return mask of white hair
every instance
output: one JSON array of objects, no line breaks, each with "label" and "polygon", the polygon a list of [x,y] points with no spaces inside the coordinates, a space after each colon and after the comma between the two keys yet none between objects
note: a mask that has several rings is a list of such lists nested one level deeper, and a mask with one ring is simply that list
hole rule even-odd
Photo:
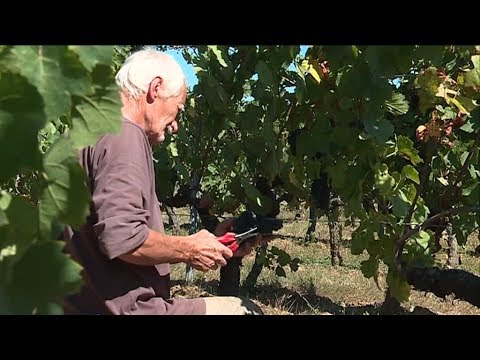
[{"label": "white hair", "polygon": [[117,84],[126,95],[138,100],[141,95],[147,92],[149,85],[154,78],[159,77],[163,79],[168,95],[167,97],[178,96],[183,86],[186,86],[185,76],[179,64],[175,61],[173,57],[165,53],[150,48],[135,52],[128,57],[116,75],[115,79]]}]

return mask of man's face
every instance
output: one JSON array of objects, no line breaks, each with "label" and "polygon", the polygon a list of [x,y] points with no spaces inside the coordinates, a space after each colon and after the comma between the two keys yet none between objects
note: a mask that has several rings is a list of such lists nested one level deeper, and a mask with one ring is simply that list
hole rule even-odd
[{"label": "man's face", "polygon": [[187,89],[183,87],[179,95],[175,97],[171,97],[164,99],[159,98],[155,99],[155,105],[154,112],[151,117],[150,127],[148,134],[149,139],[152,144],[157,144],[163,142],[165,139],[165,132],[172,133],[176,133],[178,130],[178,121],[177,119],[178,113],[184,109],[187,93]]}]

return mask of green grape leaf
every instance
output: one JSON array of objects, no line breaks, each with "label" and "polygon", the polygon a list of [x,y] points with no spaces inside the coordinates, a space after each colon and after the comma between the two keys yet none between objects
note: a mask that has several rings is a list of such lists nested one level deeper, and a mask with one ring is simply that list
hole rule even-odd
[{"label": "green grape leaf", "polygon": [[228,111],[228,106],[229,96],[224,88],[215,77],[208,75],[205,76],[206,81],[206,85],[204,90],[206,98],[210,106],[212,106],[218,113],[222,114],[226,114]]},{"label": "green grape leaf", "polygon": [[4,190],[0,190],[0,209],[5,211],[9,206],[11,202],[12,198],[12,195],[6,191]]},{"label": "green grape leaf", "polygon": [[295,78],[295,84],[296,82],[295,90],[295,94],[297,102],[297,104],[301,104],[303,103],[305,98],[306,98],[307,92],[305,81],[305,79],[298,75],[296,75]]},{"label": "green grape leaf", "polygon": [[411,161],[413,165],[417,165],[423,161],[418,154],[418,149],[417,151],[414,147],[413,141],[411,140],[407,137],[406,136],[400,135],[397,140],[398,155],[403,157]]},{"label": "green grape leaf", "polygon": [[63,46],[17,46],[12,51],[16,59],[19,72],[35,86],[43,98],[45,106],[45,113],[48,120],[53,120],[68,112],[70,108],[71,102],[70,94],[68,90],[67,82],[62,74],[61,62],[67,48]]},{"label": "green grape leaf", "polygon": [[3,209],[0,209],[0,227],[5,226],[3,225],[8,225],[8,219]]},{"label": "green grape leaf", "polygon": [[263,61],[259,61],[257,64],[256,69],[257,74],[258,72],[259,79],[265,86],[269,86],[272,85],[273,81],[273,75],[271,71],[269,66]]},{"label": "green grape leaf", "polygon": [[16,74],[7,73],[0,75],[0,183],[7,180],[16,174],[23,168],[39,168],[41,164],[41,154],[39,150],[37,137],[39,131],[45,124],[45,114],[43,110],[43,101],[35,88],[31,85],[22,77]]},{"label": "green grape leaf", "polygon": [[468,120],[464,125],[462,125],[459,129],[467,133],[471,133],[475,131],[472,121]]},{"label": "green grape leaf", "polygon": [[445,46],[439,45],[422,45],[420,46],[415,46],[414,52],[412,58],[413,62],[417,62],[421,61],[426,64],[430,64],[434,66],[440,66],[442,63],[442,59],[444,55],[445,51]]},{"label": "green grape leaf", "polygon": [[367,133],[375,138],[378,144],[384,144],[392,136],[394,132],[394,128],[391,122],[384,118],[376,119],[368,118],[365,121],[365,129]]},{"label": "green grape leaf", "polygon": [[395,179],[389,174],[388,167],[386,164],[380,164],[375,170],[374,176],[375,182],[376,187],[380,190],[380,192],[386,196],[387,196],[392,192],[393,188],[395,185]]},{"label": "green grape leaf", "polygon": [[90,97],[84,97],[82,103],[76,106],[77,114],[73,120],[73,128],[70,134],[71,139],[76,149],[78,149],[95,143],[101,135],[108,133],[117,133],[121,126],[120,99],[117,88],[112,87],[107,89],[106,93],[100,96]]},{"label": "green grape leaf", "polygon": [[325,53],[325,57],[328,62],[332,64],[331,66],[335,69],[341,68],[346,64],[350,64],[354,61],[355,57],[355,51],[353,46],[349,45],[327,45],[323,47],[323,52]]},{"label": "green grape leaf", "polygon": [[299,267],[300,259],[298,258],[294,258],[289,264],[289,266],[291,270],[291,271],[295,272],[297,271]]},{"label": "green grape leaf", "polygon": [[428,110],[433,107],[437,101],[436,95],[441,81],[437,74],[437,68],[433,67],[429,67],[423,72],[419,74],[415,82],[415,83],[418,88],[418,94],[420,101],[419,106],[421,113],[425,115]]},{"label": "green grape leaf", "polygon": [[338,96],[348,97],[352,98],[356,97],[361,98],[368,98],[375,95],[373,92],[376,87],[373,82],[374,80],[368,66],[362,62],[356,62],[353,66],[346,69],[339,80],[337,77],[338,83]]},{"label": "green grape leaf", "polygon": [[393,76],[397,74],[407,73],[411,66],[411,58],[414,48],[413,46],[395,46],[386,45],[382,46],[367,46],[365,58],[373,75],[377,74],[389,76]]},{"label": "green grape leaf", "polygon": [[343,159],[338,159],[334,165],[327,168],[327,171],[330,179],[334,188],[342,188],[344,185],[346,180],[344,175],[347,170],[348,167],[346,163]]},{"label": "green grape leaf", "polygon": [[53,234],[52,219],[58,219],[62,222],[77,227],[81,226],[85,221],[89,210],[90,192],[86,184],[86,176],[84,171],[81,167],[71,142],[64,138],[58,141],[51,147],[44,160],[44,166],[47,182],[47,186],[43,191],[41,196],[39,210],[41,239],[47,239],[56,238],[59,234]]},{"label": "green grape leaf", "polygon": [[428,217],[430,213],[430,211],[428,207],[424,205],[424,201],[419,196],[414,212],[413,212],[411,221],[415,224],[420,224],[424,222]]},{"label": "green grape leaf", "polygon": [[420,184],[419,174],[417,170],[412,166],[411,165],[407,165],[403,167],[402,172],[402,176],[403,176],[411,180],[417,184]]},{"label": "green grape leaf", "polygon": [[479,91],[480,89],[480,55],[475,55],[471,57],[471,60],[474,66],[474,68],[467,71],[464,75],[464,85],[467,87],[472,87],[475,91]]},{"label": "green grape leaf", "polygon": [[25,314],[33,314],[42,313],[41,309],[51,309],[56,313],[59,309],[47,304],[52,303],[62,304],[62,297],[75,292],[79,290],[81,285],[81,273],[82,267],[63,252],[65,243],[62,241],[48,241],[32,245],[21,260],[14,266],[12,283],[8,290],[12,298],[12,303],[16,313]]},{"label": "green grape leaf", "polygon": [[392,98],[389,100],[385,100],[385,104],[387,111],[397,116],[401,115],[405,115],[408,111],[409,109],[409,105],[408,101],[405,100],[405,96],[402,94],[397,92],[393,92],[392,94]]},{"label": "green grape leaf", "polygon": [[407,281],[400,277],[400,275],[390,269],[387,275],[386,281],[392,295],[396,299],[401,302],[405,302],[409,300],[410,296],[411,288]]},{"label": "green grape leaf", "polygon": [[410,203],[402,189],[397,190],[397,194],[393,197],[392,201],[393,205],[393,213],[396,217],[403,218],[406,216],[410,207]]},{"label": "green grape leaf", "polygon": [[277,260],[279,265],[282,266],[282,267],[287,265],[291,260],[291,256],[286,252],[282,250],[280,254],[278,256]]},{"label": "green grape leaf", "polygon": [[369,237],[374,235],[366,229],[362,229],[360,230],[358,229],[352,233],[351,242],[351,253],[354,255],[360,255],[367,247],[367,245],[369,241]]},{"label": "green grape leaf", "polygon": [[262,215],[269,213],[272,207],[272,201],[268,198],[262,195],[258,189],[251,184],[246,180],[242,178],[241,183],[248,201],[250,205],[254,207],[255,211]]},{"label": "green grape leaf", "polygon": [[431,236],[430,235],[428,232],[421,230],[420,231],[420,232],[416,234],[416,235],[412,237],[413,240],[424,249],[427,249],[428,247]]},{"label": "green grape leaf", "polygon": [[472,179],[471,181],[467,181],[462,189],[462,196],[468,196],[476,189],[479,184],[479,181],[476,179]]},{"label": "green grape leaf", "polygon": [[112,46],[107,46],[104,45],[100,46],[69,46],[68,48],[74,52],[78,54],[80,60],[83,64],[87,70],[92,71],[97,64],[100,64],[109,66],[112,64],[113,48]]},{"label": "green grape leaf", "polygon": [[275,270],[275,274],[280,277],[286,277],[286,273],[284,269],[282,268],[284,267],[278,266],[277,266]]},{"label": "green grape leaf", "polygon": [[263,164],[263,169],[264,173],[270,181],[274,181],[273,180],[278,173],[279,169],[279,165],[277,160],[276,153],[275,151],[270,151],[265,158],[266,159],[262,162]]},{"label": "green grape leaf", "polygon": [[379,261],[377,256],[370,256],[369,259],[362,261],[360,267],[362,272],[366,278],[372,278],[377,276],[378,272]]},{"label": "green grape leaf", "polygon": [[93,76],[80,60],[77,54],[72,51],[67,51],[62,54],[61,63],[61,69],[66,91],[70,94],[80,96],[90,95],[94,90],[92,84],[92,80]]},{"label": "green grape leaf", "polygon": [[8,224],[3,228],[4,232],[0,236],[0,262],[4,261],[8,258],[8,266],[10,266],[20,259],[36,238],[38,230],[38,212],[37,208],[28,202],[26,198],[18,196],[12,196],[8,206],[4,212],[5,219]]},{"label": "green grape leaf", "polygon": [[0,287],[0,315],[13,315],[14,311],[12,307],[11,302],[7,295],[2,287]]}]

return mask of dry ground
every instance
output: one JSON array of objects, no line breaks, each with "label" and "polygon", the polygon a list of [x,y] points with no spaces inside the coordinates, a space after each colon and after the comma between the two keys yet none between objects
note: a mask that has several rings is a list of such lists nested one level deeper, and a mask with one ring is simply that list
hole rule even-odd
[{"label": "dry ground", "polygon": [[[356,256],[350,254],[349,245],[352,227],[343,227],[343,245],[341,251],[344,261],[342,267],[333,267],[330,262],[330,249],[328,243],[328,229],[325,217],[320,218],[317,224],[317,242],[306,245],[301,241],[307,229],[307,212],[302,213],[299,219],[295,219],[293,212],[282,210],[280,217],[284,219],[284,227],[278,232],[279,236],[272,244],[287,251],[292,257],[298,257],[301,261],[299,268],[295,273],[286,268],[287,278],[279,278],[272,270],[263,269],[254,292],[247,295],[261,307],[266,314],[320,314],[324,313],[339,314],[379,314],[381,305],[384,299],[385,284],[384,279],[386,268],[382,268],[381,290],[372,279],[366,279],[360,271],[360,262],[368,257],[364,255]],[[412,291],[410,302],[402,305],[404,314],[471,314],[480,315],[480,309],[463,301],[439,298],[432,294]],[[194,284],[185,285],[185,264],[172,265],[172,296],[177,297],[191,297],[216,295],[219,277],[219,270],[206,273],[195,272]],[[473,250],[478,244],[478,234],[473,234],[464,248],[458,247],[462,262],[460,268],[474,273],[480,276],[480,258],[474,255]],[[254,253],[244,258],[241,274],[242,282],[250,270],[254,260]],[[189,220],[187,208],[178,211],[178,220],[186,233]],[[446,264],[446,250],[442,250],[437,257],[438,264]],[[169,224],[166,216],[164,224]]]}]

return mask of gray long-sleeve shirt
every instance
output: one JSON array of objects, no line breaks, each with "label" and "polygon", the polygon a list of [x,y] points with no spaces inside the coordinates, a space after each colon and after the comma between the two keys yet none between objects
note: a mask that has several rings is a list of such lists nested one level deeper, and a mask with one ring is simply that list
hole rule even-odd
[{"label": "gray long-sleeve shirt", "polygon": [[117,257],[138,247],[147,239],[150,229],[163,233],[164,229],[158,200],[156,194],[152,150],[144,130],[133,122],[123,118],[121,133],[113,135],[104,135],[95,146],[87,147],[80,152],[80,161],[87,174],[93,201],[85,226],[74,232],[69,226],[66,230],[66,249],[83,267],[84,285],[79,293],[68,297],[65,302],[65,313],[100,314],[205,314],[205,302],[200,299],[170,299],[170,265],[142,266],[122,261]]}]

